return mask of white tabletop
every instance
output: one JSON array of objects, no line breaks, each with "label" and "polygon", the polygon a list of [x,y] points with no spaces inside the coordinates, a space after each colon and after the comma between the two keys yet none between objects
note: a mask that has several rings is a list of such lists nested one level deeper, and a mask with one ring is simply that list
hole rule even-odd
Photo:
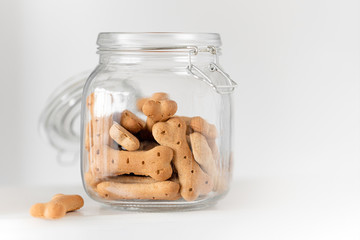
[{"label": "white tabletop", "polygon": [[[147,213],[123,211],[104,206],[90,199],[86,195],[81,186],[0,186],[1,195],[0,216],[0,239],[65,239],[103,239],[107,238],[112,239],[210,239],[360,239],[360,182],[355,179],[337,179],[333,177],[302,177],[239,178],[234,180],[229,194],[215,206],[205,210],[185,212],[171,212]],[[85,203],[84,207],[78,211],[67,214],[64,218],[57,220],[46,220],[33,218],[29,214],[29,209],[33,203],[48,201],[55,193],[78,194],[84,197]]]}]

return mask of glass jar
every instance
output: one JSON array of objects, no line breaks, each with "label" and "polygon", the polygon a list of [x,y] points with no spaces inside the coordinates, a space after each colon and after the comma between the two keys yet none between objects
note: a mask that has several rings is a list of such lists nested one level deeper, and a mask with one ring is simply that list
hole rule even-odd
[{"label": "glass jar", "polygon": [[88,195],[96,201],[127,209],[152,210],[170,210],[196,209],[213,205],[228,192],[232,169],[231,132],[231,93],[237,84],[219,67],[218,60],[221,44],[220,35],[211,33],[100,33],[97,42],[100,59],[99,64],[89,77],[83,89],[81,108],[81,159],[83,183]]}]

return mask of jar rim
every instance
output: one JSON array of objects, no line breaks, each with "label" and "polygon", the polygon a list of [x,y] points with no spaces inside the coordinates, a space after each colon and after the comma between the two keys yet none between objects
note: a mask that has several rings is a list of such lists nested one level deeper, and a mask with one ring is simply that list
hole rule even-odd
[{"label": "jar rim", "polygon": [[217,48],[221,47],[221,39],[218,33],[185,32],[102,32],[98,34],[97,44],[100,50],[140,50],[145,49],[170,48],[183,47],[183,48],[195,46],[197,47],[208,46],[213,46]]}]

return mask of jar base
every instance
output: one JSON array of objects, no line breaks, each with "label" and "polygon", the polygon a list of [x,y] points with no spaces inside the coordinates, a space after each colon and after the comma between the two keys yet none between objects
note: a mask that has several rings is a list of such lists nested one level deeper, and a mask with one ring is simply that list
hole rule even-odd
[{"label": "jar base", "polygon": [[118,210],[132,211],[143,212],[171,212],[178,211],[176,212],[190,211],[194,211],[209,208],[213,206],[217,203],[219,199],[223,198],[225,194],[218,195],[213,193],[212,196],[207,195],[194,201],[188,202],[184,200],[170,201],[154,201],[134,200],[128,201],[124,200],[118,201],[104,201],[104,199],[99,199],[94,196],[92,197],[94,200]]},{"label": "jar base", "polygon": [[188,205],[180,204],[150,204],[152,205],[146,204],[115,204],[113,203],[109,205],[115,209],[128,211],[145,212],[171,212],[178,211],[176,212],[188,211],[192,211],[201,210],[213,206],[218,202],[216,201],[208,201],[205,203],[196,204],[192,203]]}]

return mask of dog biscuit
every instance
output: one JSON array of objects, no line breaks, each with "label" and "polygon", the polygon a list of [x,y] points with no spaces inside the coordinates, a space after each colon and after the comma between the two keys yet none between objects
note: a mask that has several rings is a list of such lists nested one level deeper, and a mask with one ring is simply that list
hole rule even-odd
[{"label": "dog biscuit", "polygon": [[150,177],[145,176],[131,175],[118,175],[120,176],[106,178],[108,179],[106,180],[109,181],[120,183],[129,184],[142,183],[146,184],[147,183],[153,183],[158,182],[158,181]]},{"label": "dog biscuit", "polygon": [[204,195],[211,191],[212,187],[212,182],[209,176],[205,173],[201,169],[194,159],[186,139],[186,125],[184,121],[177,117],[173,117],[166,122],[158,122],[153,127],[153,135],[156,141],[161,145],[171,147],[174,151],[174,158],[173,162],[177,171],[181,187],[180,191],[181,195],[185,200],[190,201],[195,200],[200,195]]},{"label": "dog biscuit", "polygon": [[156,92],[158,93],[154,93],[150,98],[139,98],[137,101],[136,105],[138,110],[141,111],[142,111],[142,107],[146,101],[150,99],[160,101],[160,100],[164,100],[169,99],[169,97],[167,93],[161,92]]},{"label": "dog biscuit", "polygon": [[90,112],[90,114],[92,118],[97,117],[102,117],[108,115],[109,115],[109,108],[113,103],[113,97],[110,93],[102,92],[98,91],[100,92],[94,92],[89,95],[86,100],[87,106]]},{"label": "dog biscuit", "polygon": [[90,171],[89,171],[84,174],[84,179],[86,183],[86,185],[91,187],[94,190],[96,190],[96,186],[101,182],[105,181],[109,181],[121,183],[152,183],[157,182],[156,180],[150,177],[133,175],[122,175],[111,177],[102,178],[97,178],[92,175]]},{"label": "dog biscuit", "polygon": [[216,167],[212,152],[209,146],[205,137],[201,134],[197,132],[193,132],[195,133],[190,134],[190,139],[193,155],[195,160],[202,168],[209,175],[213,177],[215,176],[216,172]]},{"label": "dog biscuit", "polygon": [[109,133],[112,139],[124,148],[129,151],[134,151],[140,148],[140,143],[138,139],[132,134],[119,124],[115,122],[113,122],[113,124],[109,131]]},{"label": "dog biscuit", "polygon": [[85,135],[85,149],[88,151],[90,151],[91,143],[92,139],[92,135],[93,131],[91,121],[89,121],[86,126]]},{"label": "dog biscuit", "polygon": [[194,132],[192,128],[190,127],[191,117],[181,116],[177,116],[184,121],[187,127],[186,131],[186,135],[188,135],[192,133],[193,132]]},{"label": "dog biscuit", "polygon": [[171,177],[172,173],[171,161],[173,157],[173,151],[171,148],[163,146],[159,146],[147,151],[123,151],[115,150],[107,146],[99,148],[93,147],[90,152],[92,161],[90,165],[93,176],[100,178],[133,173],[133,174],[138,175],[150,176],[156,180],[161,181],[165,180]]},{"label": "dog biscuit", "polygon": [[177,105],[175,101],[171,100],[161,100],[159,101],[150,99],[143,104],[142,110],[145,115],[150,118],[155,122],[161,121],[165,121],[171,117],[176,113],[177,109]]},{"label": "dog biscuit", "polygon": [[106,199],[118,200],[123,199],[141,199],[164,200],[176,200],[180,198],[179,189],[180,188],[179,184],[171,181],[164,181],[152,183],[132,183],[128,184],[109,181],[98,183],[97,187],[97,191],[100,196]]},{"label": "dog biscuit", "polygon": [[193,130],[202,134],[206,137],[209,138],[216,138],[217,136],[217,131],[215,125],[211,124],[210,124],[205,120],[202,118],[198,116],[197,117],[193,117],[190,122],[190,125]]},{"label": "dog biscuit", "polygon": [[30,214],[34,217],[36,217],[48,219],[55,219],[63,217],[67,212],[74,211],[81,208],[84,204],[84,202],[81,196],[77,195],[73,195],[55,194],[49,203],[39,203],[32,206],[30,210]]},{"label": "dog biscuit", "polygon": [[126,129],[133,134],[135,134],[137,133],[145,127],[145,122],[141,119],[139,118],[133,113],[128,110],[124,110],[121,115],[120,124]]},{"label": "dog biscuit", "polygon": [[93,189],[96,189],[97,184],[101,182],[101,179],[98,178],[93,176],[91,172],[92,171],[86,171],[88,172],[84,173],[84,180],[87,186],[89,186]]}]

